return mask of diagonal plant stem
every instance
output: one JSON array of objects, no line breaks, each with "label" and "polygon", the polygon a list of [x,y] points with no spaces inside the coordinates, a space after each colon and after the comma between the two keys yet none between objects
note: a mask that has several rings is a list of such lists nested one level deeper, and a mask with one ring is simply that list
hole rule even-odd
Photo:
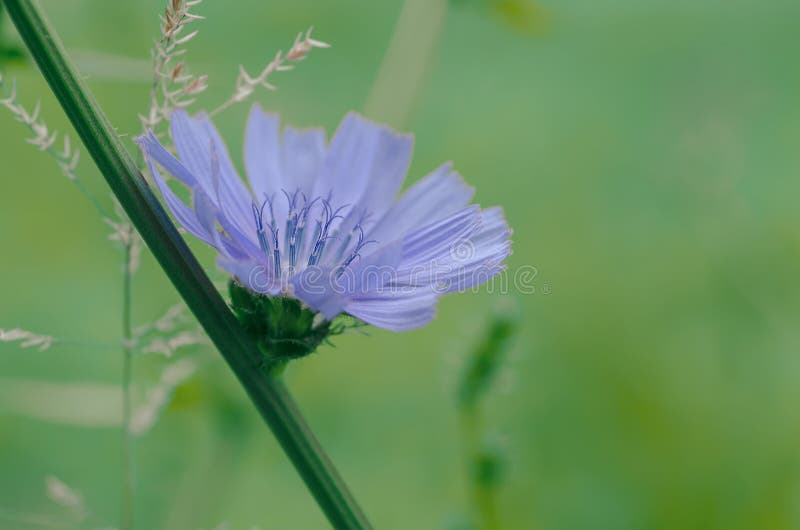
[{"label": "diagonal plant stem", "polygon": [[281,380],[265,374],[261,367],[263,359],[253,339],[247,335],[184,242],[144,180],[137,167],[85,85],[67,59],[57,36],[46,21],[38,5],[30,0],[2,0],[9,14],[51,88],[93,159],[130,219],[171,281],[232,369],[334,528],[346,530],[359,530],[372,528],[310,430]]}]

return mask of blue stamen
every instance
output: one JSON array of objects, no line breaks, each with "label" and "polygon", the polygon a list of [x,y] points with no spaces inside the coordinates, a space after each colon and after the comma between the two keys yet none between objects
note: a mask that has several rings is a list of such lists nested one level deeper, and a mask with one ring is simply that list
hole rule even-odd
[{"label": "blue stamen", "polygon": [[365,235],[363,230],[360,225],[356,225],[352,231],[359,230],[359,237],[354,249],[351,254],[344,262],[341,267],[342,271],[348,267],[356,258],[360,258],[360,251],[367,245],[373,243],[377,243],[377,240],[365,240]]},{"label": "blue stamen", "polygon": [[343,242],[339,247],[335,261],[340,261],[344,256],[357,230],[361,230],[364,225],[372,216],[372,212],[365,210],[363,210],[359,219],[351,230],[347,235]]},{"label": "blue stamen", "polygon": [[273,234],[274,249],[273,253],[275,274],[276,279],[280,280],[281,276],[281,264],[280,251],[278,247],[278,236],[279,234],[277,228],[272,232]]},{"label": "blue stamen", "polygon": [[322,199],[323,208],[323,212],[320,220],[317,221],[318,228],[312,253],[308,261],[309,266],[315,265],[320,262],[323,253],[325,249],[325,244],[328,239],[335,239],[336,236],[329,235],[330,228],[334,220],[343,218],[340,212],[349,205],[343,205],[334,211],[328,200]]},{"label": "blue stamen", "polygon": [[263,204],[260,209],[253,201],[252,206],[252,210],[255,221],[258,238],[261,249],[266,255],[269,251],[263,224]]}]

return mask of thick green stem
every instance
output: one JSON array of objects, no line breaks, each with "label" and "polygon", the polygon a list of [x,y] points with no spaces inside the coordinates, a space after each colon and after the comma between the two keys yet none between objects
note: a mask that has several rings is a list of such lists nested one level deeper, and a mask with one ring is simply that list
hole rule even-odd
[{"label": "thick green stem", "polygon": [[9,14],[47,81],[95,162],[130,219],[186,303],[234,372],[335,529],[363,529],[371,527],[311,432],[284,386],[278,379],[266,376],[261,369],[263,358],[254,342],[245,332],[186,245],[146,183],[118,137],[79,76],[67,60],[61,44],[35,3],[29,0],[3,0]]}]

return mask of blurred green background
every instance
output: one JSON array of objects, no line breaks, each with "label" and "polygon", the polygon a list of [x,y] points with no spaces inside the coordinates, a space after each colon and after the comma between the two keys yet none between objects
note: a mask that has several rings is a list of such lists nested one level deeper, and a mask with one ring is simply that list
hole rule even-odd
[{"label": "blurred green background", "polygon": [[[501,433],[507,468],[497,501],[503,529],[800,529],[800,146],[800,4],[793,0],[614,1],[544,0],[522,11],[513,3],[464,0],[431,15],[435,3],[416,2],[420,27],[443,15],[407,113],[390,107],[408,96],[403,67],[370,111],[417,135],[411,182],[449,158],[474,186],[481,205],[503,204],[515,233],[510,271],[536,266],[536,294],[516,295],[524,323],[483,410],[488,429]],[[73,424],[108,402],[48,398],[67,388],[78,394],[119,382],[120,260],[96,214],[49,160],[24,142],[25,129],[0,108],[2,190],[0,204],[0,328],[19,327],[83,342],[40,352],[0,343],[0,529],[46,528],[63,513],[45,495],[43,478],[53,474],[80,491],[94,516],[84,527],[115,526],[118,520],[121,449],[117,428]],[[346,336],[289,369],[288,379],[309,421],[378,529],[444,529],[467,505],[454,390],[461,362],[502,295],[456,294],[442,300],[435,323],[417,332]],[[224,520],[234,529],[317,529],[328,525],[220,357],[209,354],[200,374],[180,389],[159,423],[136,443],[136,514],[138,529],[211,529]],[[297,125],[322,124],[331,132],[345,111],[365,108],[403,5],[401,1],[207,1],[195,10],[206,17],[186,57],[194,72],[210,74],[210,88],[199,104],[211,106],[231,92],[239,61],[254,71],[310,24],[331,49],[314,51],[295,71],[274,76],[279,91],[260,94],[260,101]],[[148,56],[163,1],[44,0],[45,7],[113,123],[130,139],[147,104]],[[135,282],[135,321],[147,322],[177,301],[177,295],[148,255]],[[3,63],[3,72],[18,79],[21,101],[30,107],[41,98],[47,123],[60,130],[71,130],[35,68],[17,60]],[[239,153],[247,104],[225,112],[217,122],[233,151]],[[156,380],[163,363],[155,357],[136,361],[136,384],[143,391]],[[110,204],[106,187],[86,156],[80,170],[89,187]],[[193,243],[208,269],[214,269],[211,252]],[[4,41],[17,42],[8,20],[3,20]]]}]

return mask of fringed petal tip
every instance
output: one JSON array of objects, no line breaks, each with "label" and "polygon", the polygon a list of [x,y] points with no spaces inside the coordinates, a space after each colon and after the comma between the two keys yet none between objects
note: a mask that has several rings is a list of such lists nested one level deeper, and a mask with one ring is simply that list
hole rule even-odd
[{"label": "fringed petal tip", "polygon": [[396,131],[387,125],[372,119],[356,111],[349,111],[341,121],[340,128],[348,122],[355,122],[361,127],[368,127],[377,130],[383,131],[397,137],[409,138],[413,141],[414,136],[413,133],[404,133]]}]

